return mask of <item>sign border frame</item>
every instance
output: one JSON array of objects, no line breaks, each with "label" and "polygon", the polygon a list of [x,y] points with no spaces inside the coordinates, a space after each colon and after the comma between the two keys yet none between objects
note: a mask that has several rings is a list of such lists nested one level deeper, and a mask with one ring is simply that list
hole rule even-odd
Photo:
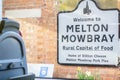
[{"label": "sign border frame", "polygon": [[[57,63],[61,65],[64,65],[69,66],[67,65],[72,66],[96,66],[101,67],[99,66],[103,67],[107,67],[105,66],[110,67],[118,67],[119,61],[117,65],[114,65],[110,64],[112,65],[108,65],[94,64],[80,64],[74,63],[76,64],[70,63],[60,63],[59,60],[59,53],[60,55],[59,50],[59,14],[64,13],[69,13],[73,12],[77,10],[81,2],[85,1],[83,0],[79,1],[79,2],[76,7],[76,8],[71,11],[62,11],[58,12],[57,17]],[[98,6],[96,1],[92,0],[89,1],[93,1],[95,5],[99,10],[104,11],[110,11],[114,10],[118,11],[118,23],[119,21],[118,26],[118,39],[120,39],[120,10],[118,8],[104,9],[103,9]],[[117,55],[118,55],[118,54],[117,53]]]}]

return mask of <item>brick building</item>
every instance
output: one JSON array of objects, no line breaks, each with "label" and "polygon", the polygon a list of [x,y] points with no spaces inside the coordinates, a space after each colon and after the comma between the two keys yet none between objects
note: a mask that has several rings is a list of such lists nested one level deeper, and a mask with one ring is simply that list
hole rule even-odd
[{"label": "brick building", "polygon": [[[27,57],[27,61],[30,63],[49,64],[54,64],[55,68],[54,69],[54,77],[63,78],[77,78],[76,73],[77,75],[77,66],[59,65],[57,62],[57,21],[58,5],[56,5],[60,2],[57,0],[3,0],[3,16],[12,18],[20,23],[20,27],[24,41],[25,41]],[[101,77],[101,80],[120,80],[120,72],[119,68],[115,67],[109,67],[91,66],[79,66],[84,72],[86,71],[90,71],[93,73],[97,72]],[[20,11],[25,16],[19,16]],[[16,13],[18,14],[9,14],[12,12]],[[118,3],[118,7],[120,8],[120,6]],[[26,12],[29,10],[29,13]],[[34,11],[38,11],[37,13]],[[34,15],[31,15],[32,14]]]}]

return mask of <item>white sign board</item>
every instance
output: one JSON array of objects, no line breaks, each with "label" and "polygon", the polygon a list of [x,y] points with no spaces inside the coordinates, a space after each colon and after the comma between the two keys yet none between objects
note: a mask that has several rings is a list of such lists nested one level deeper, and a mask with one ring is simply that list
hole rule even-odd
[{"label": "white sign board", "polygon": [[0,0],[0,22],[2,19],[2,0]]},{"label": "white sign board", "polygon": [[70,12],[60,12],[58,15],[58,63],[61,64],[70,64],[74,65],[78,64],[83,65],[101,65],[116,66],[118,63],[118,43],[119,45],[118,39],[118,35],[119,11],[115,9],[107,10],[103,10],[97,7],[96,3],[94,1],[90,0],[82,0],[75,10]]},{"label": "white sign board", "polygon": [[55,64],[33,64],[29,63],[28,66],[28,73],[34,73],[36,77],[48,78],[52,78],[53,77],[54,65]]}]

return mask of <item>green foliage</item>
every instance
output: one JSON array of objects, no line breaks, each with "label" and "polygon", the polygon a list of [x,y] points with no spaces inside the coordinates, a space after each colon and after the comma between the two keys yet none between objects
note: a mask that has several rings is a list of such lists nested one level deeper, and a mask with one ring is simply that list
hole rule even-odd
[{"label": "green foliage", "polygon": [[119,0],[95,0],[100,8],[105,9],[117,8],[117,1]]},{"label": "green foliage", "polygon": [[60,11],[65,11],[68,10],[66,11],[73,10],[75,8],[80,0],[60,0],[59,3],[60,1],[59,10]]},{"label": "green foliage", "polygon": [[86,73],[82,72],[82,71],[80,67],[78,67],[77,70],[77,76],[79,80],[101,80],[100,76],[97,74],[93,74],[89,71],[84,72]]},{"label": "green foliage", "polygon": [[78,71],[78,75],[77,75],[79,80],[95,80],[94,77],[95,76],[85,74],[85,73]]},{"label": "green foliage", "polygon": [[[59,4],[60,2],[59,7],[59,11],[70,11],[75,9],[75,8],[81,0],[59,0]],[[117,8],[117,0],[94,0],[100,8],[105,9]]]}]

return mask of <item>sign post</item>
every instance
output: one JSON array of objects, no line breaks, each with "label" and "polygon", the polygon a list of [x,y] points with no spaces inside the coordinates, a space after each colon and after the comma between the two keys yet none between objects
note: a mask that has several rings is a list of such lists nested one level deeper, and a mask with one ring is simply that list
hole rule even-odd
[{"label": "sign post", "polygon": [[57,45],[58,53],[58,63],[61,64],[66,64],[77,65],[75,64],[82,65],[90,65],[113,66],[117,66],[118,62],[118,42],[119,38],[118,37],[119,15],[119,11],[116,9],[103,10],[99,8],[95,2],[91,0],[82,0],[74,11],[66,12],[60,12],[58,15],[58,47]]}]

